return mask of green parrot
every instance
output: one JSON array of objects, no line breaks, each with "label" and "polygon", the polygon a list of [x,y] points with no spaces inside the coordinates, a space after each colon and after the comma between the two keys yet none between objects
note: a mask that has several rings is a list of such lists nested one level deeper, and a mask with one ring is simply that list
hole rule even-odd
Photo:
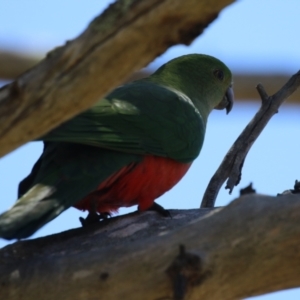
[{"label": "green parrot", "polygon": [[118,87],[88,110],[69,120],[39,139],[44,141],[44,150],[31,172],[19,185],[19,198],[13,207],[0,215],[0,237],[7,239],[19,239],[28,237],[44,225],[72,206],[81,210],[87,210],[102,217],[106,214],[117,212],[118,208],[138,205],[138,209],[142,211],[149,209],[163,210],[164,209],[153,201],[170,189],[182,178],[199,154],[203,144],[208,116],[213,109],[226,109],[228,114],[233,105],[232,76],[227,66],[219,60],[207,55],[191,54],[175,58],[162,66],[150,76]]}]

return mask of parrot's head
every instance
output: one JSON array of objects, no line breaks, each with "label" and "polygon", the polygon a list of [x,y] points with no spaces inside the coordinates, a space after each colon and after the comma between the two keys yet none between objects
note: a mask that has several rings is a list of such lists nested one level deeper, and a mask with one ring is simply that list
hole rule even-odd
[{"label": "parrot's head", "polygon": [[206,121],[209,114],[213,109],[225,109],[228,114],[232,108],[233,103],[232,74],[228,67],[221,61],[211,56],[200,54],[189,54],[173,59],[158,69],[151,77],[158,81],[164,85],[180,91],[189,97],[204,119]]}]

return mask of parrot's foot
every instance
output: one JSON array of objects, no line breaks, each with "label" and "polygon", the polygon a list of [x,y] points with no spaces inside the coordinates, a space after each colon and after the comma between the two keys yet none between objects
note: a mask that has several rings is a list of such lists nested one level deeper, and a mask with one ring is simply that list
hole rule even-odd
[{"label": "parrot's foot", "polygon": [[86,227],[92,225],[101,221],[101,220],[105,220],[112,215],[109,214],[111,213],[104,213],[98,214],[98,213],[94,211],[90,211],[87,217],[86,218],[80,217],[79,219],[80,223],[81,221],[82,227]]},{"label": "parrot's foot", "polygon": [[166,217],[172,218],[172,216],[169,211],[165,209],[160,205],[155,202],[153,202],[153,205],[149,208],[146,210],[153,211],[154,211],[161,215],[161,216]]}]

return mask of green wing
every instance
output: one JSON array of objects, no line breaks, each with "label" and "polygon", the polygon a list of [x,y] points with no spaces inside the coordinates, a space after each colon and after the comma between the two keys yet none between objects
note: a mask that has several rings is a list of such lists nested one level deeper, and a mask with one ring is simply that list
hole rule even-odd
[{"label": "green wing", "polygon": [[87,111],[68,121],[41,138],[41,140],[50,141],[70,142],[95,146],[124,152],[144,155],[149,154],[172,158],[182,162],[189,162],[194,160],[198,155],[201,149],[204,137],[205,125],[200,114],[188,97],[179,92],[146,80],[140,80],[118,88]]}]

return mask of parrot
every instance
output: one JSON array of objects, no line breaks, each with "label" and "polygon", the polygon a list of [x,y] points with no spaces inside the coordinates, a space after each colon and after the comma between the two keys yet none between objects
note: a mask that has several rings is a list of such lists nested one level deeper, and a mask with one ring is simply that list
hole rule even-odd
[{"label": "parrot", "polygon": [[[140,212],[150,209],[165,212],[164,208],[156,203],[155,200],[176,185],[186,173],[199,154],[203,144],[208,116],[213,109],[225,109],[229,113],[233,105],[232,74],[228,67],[215,57],[198,53],[184,55],[171,60],[160,67],[150,76],[119,86],[103,98],[99,99],[91,108],[58,126],[38,139],[45,144],[42,154],[34,165],[30,174],[19,183],[18,200],[10,209],[0,215],[0,237],[8,240],[28,238],[39,229],[72,206],[83,211],[87,210],[91,216],[99,216],[98,221],[113,213],[117,213],[119,208],[137,205]],[[87,220],[82,218],[82,225]]]}]

